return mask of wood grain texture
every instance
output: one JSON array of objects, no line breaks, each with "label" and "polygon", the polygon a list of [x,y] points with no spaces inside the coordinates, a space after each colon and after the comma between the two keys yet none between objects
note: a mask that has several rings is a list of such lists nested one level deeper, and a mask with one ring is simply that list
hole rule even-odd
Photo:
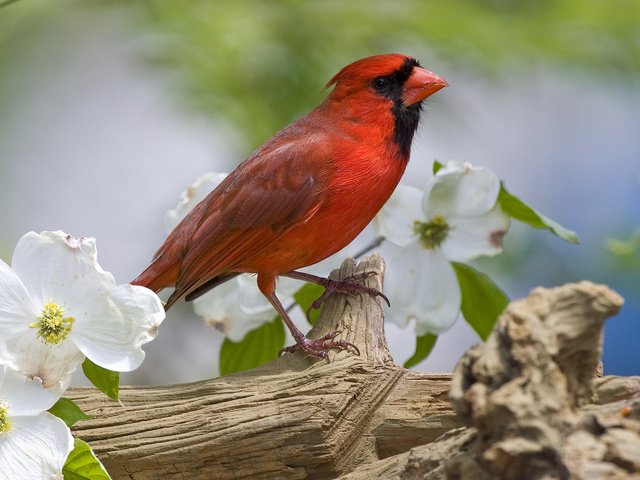
[{"label": "wood grain texture", "polygon": [[[388,352],[379,298],[335,295],[327,303],[310,337],[317,338],[333,330],[360,349],[359,357],[347,351],[331,352],[327,360],[311,359],[296,351],[254,370],[202,382],[162,387],[122,387],[122,406],[90,388],[71,389],[67,395],[95,418],[78,423],[73,432],[91,445],[114,479],[287,479],[406,480],[455,478],[460,480],[535,479],[587,479],[640,478],[640,377],[596,377],[601,350],[602,323],[619,309],[623,299],[604,286],[583,282],[552,289],[536,289],[526,298],[508,305],[487,343],[470,349],[459,362],[453,378],[449,375],[430,375],[408,371],[396,365]],[[366,281],[369,287],[382,288],[383,259],[373,255],[358,263],[349,259],[332,276],[339,279],[368,270],[378,273]]]},{"label": "wood grain texture", "polygon": [[[193,479],[334,478],[357,467],[432,441],[445,432],[460,425],[448,400],[451,375],[430,375],[411,372],[395,365],[388,351],[384,334],[382,309],[379,300],[370,297],[334,295],[327,303],[310,337],[317,338],[330,331],[339,330],[342,338],[356,345],[362,353],[358,356],[346,351],[330,353],[329,360],[312,359],[295,352],[254,370],[202,382],[162,387],[122,387],[121,406],[88,387],[69,390],[68,396],[95,418],[77,424],[73,432],[91,445],[114,479],[188,478]],[[359,263],[349,259],[333,277],[340,279],[355,273],[370,271],[379,273],[366,281],[370,287],[382,288],[383,259],[372,255]]]},{"label": "wood grain texture", "polygon": [[622,304],[621,297],[606,287],[588,282],[581,282],[552,289],[535,289],[525,299],[512,302],[506,309],[486,343],[469,349],[458,364],[454,373],[450,395],[455,408],[467,427],[452,430],[431,444],[415,447],[407,452],[362,466],[341,478],[345,480],[392,479],[415,480],[439,480],[448,479],[481,480],[574,479],[578,480],[640,479],[640,377],[596,377],[602,344],[602,327],[605,320],[618,311]]}]

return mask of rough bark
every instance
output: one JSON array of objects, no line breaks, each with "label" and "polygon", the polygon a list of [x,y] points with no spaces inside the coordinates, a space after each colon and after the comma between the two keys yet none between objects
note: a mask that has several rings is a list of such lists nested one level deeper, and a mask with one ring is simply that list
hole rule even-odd
[{"label": "rough bark", "polygon": [[[361,352],[359,357],[348,351],[331,352],[328,360],[311,359],[296,351],[254,370],[202,382],[162,387],[123,387],[120,395],[122,406],[89,388],[74,388],[67,394],[95,419],[77,423],[74,433],[90,444],[114,479],[188,478],[196,479],[277,478],[333,478],[363,464],[405,451],[414,446],[431,442],[448,430],[460,426],[447,397],[451,375],[429,375],[407,371],[394,364],[387,348],[380,300],[369,297],[336,295],[327,301],[317,324],[308,336],[316,338],[330,331],[340,330],[340,337],[355,344]],[[373,271],[379,273],[366,281],[369,286],[382,289],[383,259],[372,255],[358,264],[352,260],[346,261],[333,278],[343,278],[358,272]]]},{"label": "rough bark", "polygon": [[[378,299],[337,295],[330,299],[310,337],[317,337],[334,330],[361,350],[359,357],[347,351],[331,353],[328,360],[311,359],[296,351],[255,370],[197,383],[162,387],[125,387],[120,391],[123,407],[91,389],[73,389],[69,396],[96,418],[78,423],[74,433],[89,442],[114,479],[179,478],[201,479],[282,478],[416,479],[425,478],[489,479],[500,478],[614,478],[640,471],[640,378],[606,378],[592,382],[600,354],[602,321],[619,309],[622,299],[606,288],[585,282],[550,290],[536,289],[527,299],[510,304],[487,344],[471,349],[459,363],[452,385],[449,375],[429,375],[406,371],[392,362],[384,336],[382,309]],[[384,265],[380,256],[372,256],[358,264],[349,259],[333,277],[339,278],[370,270],[380,274],[367,280],[369,286],[381,288]],[[457,416],[449,399],[449,387],[457,412]]]},{"label": "rough bark", "polygon": [[623,300],[606,287],[583,282],[554,289],[536,289],[526,299],[510,304],[486,344],[471,348],[459,362],[452,381],[451,398],[458,413],[468,427],[453,430],[431,444],[414,448],[406,453],[361,467],[342,478],[346,480],[371,479],[469,479],[488,480],[640,478],[640,377],[595,377],[601,351],[602,324],[607,317],[617,312]]}]

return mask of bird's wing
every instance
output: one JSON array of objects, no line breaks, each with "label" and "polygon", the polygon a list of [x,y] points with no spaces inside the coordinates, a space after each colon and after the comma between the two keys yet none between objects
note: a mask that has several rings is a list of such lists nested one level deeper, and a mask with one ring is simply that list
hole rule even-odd
[{"label": "bird's wing", "polygon": [[206,207],[199,209],[200,218],[186,247],[173,298],[177,299],[192,292],[212,278],[229,271],[242,262],[265,253],[270,245],[296,224],[306,222],[321,205],[331,166],[326,149],[320,144],[308,144],[303,149],[298,142],[291,142],[259,153],[242,164],[217,188],[204,200]]}]

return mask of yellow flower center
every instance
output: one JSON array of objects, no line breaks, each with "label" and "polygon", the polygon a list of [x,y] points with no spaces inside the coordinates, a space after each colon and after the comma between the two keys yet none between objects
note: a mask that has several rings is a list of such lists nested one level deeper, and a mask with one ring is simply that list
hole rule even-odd
[{"label": "yellow flower center", "polygon": [[414,232],[418,236],[420,241],[424,248],[432,250],[437,248],[442,244],[449,234],[450,228],[443,216],[436,216],[425,222],[415,221],[413,226]]},{"label": "yellow flower center", "polygon": [[9,419],[8,412],[8,405],[5,403],[0,401],[0,434],[3,434],[9,431],[11,427],[11,423]]},{"label": "yellow flower center", "polygon": [[56,344],[67,338],[71,330],[72,325],[75,320],[72,316],[63,317],[64,309],[60,306],[53,302],[45,304],[40,316],[35,318],[37,321],[30,324],[29,327],[38,329],[37,336],[41,338],[46,344]]}]

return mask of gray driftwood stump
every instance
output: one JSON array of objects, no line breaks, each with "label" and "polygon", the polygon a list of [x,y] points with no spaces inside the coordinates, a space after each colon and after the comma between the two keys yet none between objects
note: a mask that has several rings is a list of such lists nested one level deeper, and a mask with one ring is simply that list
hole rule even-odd
[{"label": "gray driftwood stump", "polygon": [[[336,295],[328,301],[311,336],[316,338],[334,329],[360,349],[360,357],[346,351],[331,353],[328,360],[311,359],[296,351],[255,370],[197,383],[159,387],[122,387],[122,406],[92,389],[74,388],[67,394],[95,419],[78,423],[73,432],[91,445],[114,479],[188,478],[193,479],[299,479],[310,478],[389,479],[452,478],[461,479],[540,478],[627,478],[640,470],[640,379],[610,377],[593,382],[600,351],[602,322],[620,308],[621,298],[606,288],[585,282],[549,290],[537,289],[526,299],[509,305],[487,345],[472,348],[459,363],[452,385],[450,375],[427,375],[406,370],[393,363],[384,335],[382,309],[378,299]],[[380,256],[371,256],[358,263],[348,259],[334,275],[334,279],[365,271],[380,272],[367,285],[381,289],[384,264]]]}]

